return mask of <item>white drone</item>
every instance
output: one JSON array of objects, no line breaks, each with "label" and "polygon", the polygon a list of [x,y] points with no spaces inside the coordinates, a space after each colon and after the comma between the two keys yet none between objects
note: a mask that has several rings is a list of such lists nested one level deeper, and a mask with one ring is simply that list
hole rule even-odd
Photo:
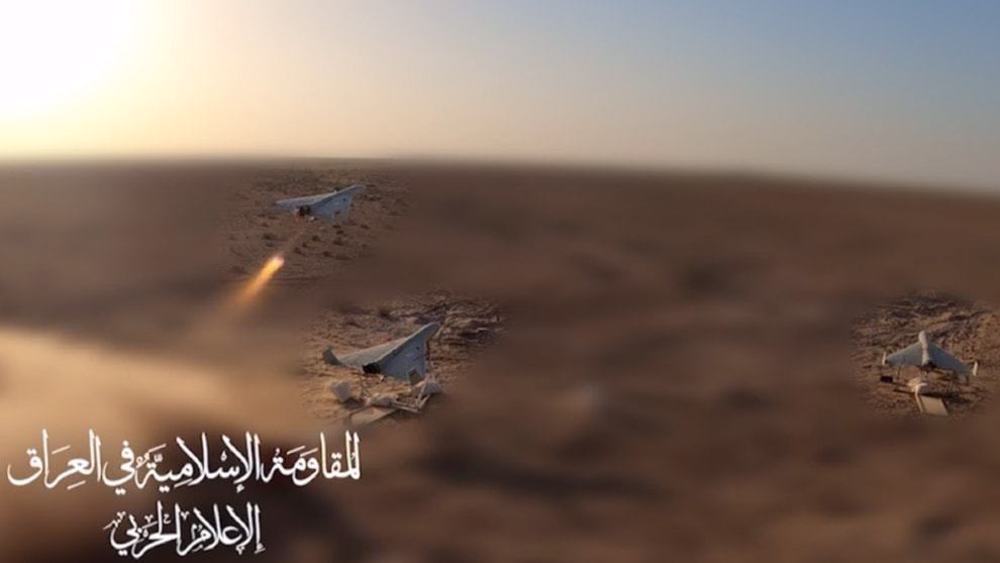
[{"label": "white drone", "polygon": [[365,190],[365,186],[361,184],[355,184],[348,187],[332,192],[317,195],[285,199],[275,202],[276,206],[284,210],[292,212],[297,216],[313,220],[319,218],[336,223],[340,222],[346,219],[351,207],[354,196]]},{"label": "white drone", "polygon": [[[883,354],[881,365],[897,367],[897,376],[902,368],[907,366],[919,368],[923,373],[907,382],[907,392],[912,392],[921,414],[947,415],[947,409],[942,399],[923,394],[928,385],[924,376],[932,372],[938,372],[957,375],[961,383],[968,383],[969,377],[978,374],[978,362],[973,362],[971,368],[943,349],[930,341],[925,331],[918,333],[917,342],[892,354]],[[896,378],[889,376],[883,376],[881,381],[894,382]]]}]

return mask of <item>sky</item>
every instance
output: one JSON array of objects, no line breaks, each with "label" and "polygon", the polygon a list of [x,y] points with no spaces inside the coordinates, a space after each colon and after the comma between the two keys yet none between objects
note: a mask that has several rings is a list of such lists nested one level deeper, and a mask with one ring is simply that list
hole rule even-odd
[{"label": "sky", "polygon": [[87,0],[0,0],[0,158],[181,155],[196,156],[454,157],[784,172],[1000,187],[1000,2],[965,0],[670,0],[648,1],[534,0],[461,1],[403,0]]}]

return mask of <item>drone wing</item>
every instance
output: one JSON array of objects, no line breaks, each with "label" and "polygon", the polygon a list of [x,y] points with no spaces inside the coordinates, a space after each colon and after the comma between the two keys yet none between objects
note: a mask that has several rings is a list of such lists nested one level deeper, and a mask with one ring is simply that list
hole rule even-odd
[{"label": "drone wing", "polygon": [[365,189],[365,185],[356,184],[330,194],[319,202],[311,206],[313,215],[335,223],[346,219],[351,207],[354,195]]},{"label": "drone wing", "polygon": [[367,373],[377,373],[404,380],[415,374],[422,377],[426,372],[427,364],[427,342],[440,328],[439,323],[431,323],[422,327],[409,336],[337,357],[330,348],[324,354],[325,361],[332,365],[345,365],[361,369]]},{"label": "drone wing", "polygon": [[276,206],[289,211],[294,211],[301,207],[310,206],[310,207],[319,205],[324,201],[334,195],[334,193],[327,193],[316,195],[292,198],[280,200],[274,203]]},{"label": "drone wing", "polygon": [[396,341],[396,345],[383,356],[379,361],[381,372],[392,377],[403,379],[407,379],[416,374],[421,380],[427,371],[427,342],[436,334],[440,327],[439,323],[430,323],[425,325],[406,338]]},{"label": "drone wing", "polygon": [[400,339],[392,341],[339,356],[338,358],[339,362],[346,365],[358,368],[363,368],[367,365],[375,365],[405,339]]},{"label": "drone wing", "polygon": [[888,355],[885,359],[885,364],[897,367],[904,366],[912,366],[919,367],[923,365],[923,347],[919,341],[909,346],[892,354]]},{"label": "drone wing", "polygon": [[966,375],[972,373],[972,369],[946,351],[932,343],[928,345],[928,351],[931,361],[936,368],[946,371],[950,371],[960,375]]}]

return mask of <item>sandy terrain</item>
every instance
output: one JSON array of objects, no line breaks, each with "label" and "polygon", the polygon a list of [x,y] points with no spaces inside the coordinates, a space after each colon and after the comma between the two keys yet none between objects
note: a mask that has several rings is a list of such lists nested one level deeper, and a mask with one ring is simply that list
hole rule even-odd
[{"label": "sandy terrain", "polygon": [[[17,414],[30,406],[34,421],[58,414],[61,427],[84,430],[94,420],[144,442],[198,430],[255,428],[278,437],[328,427],[339,413],[322,389],[340,374],[317,362],[324,345],[350,349],[404,334],[427,318],[446,322],[431,359],[445,373],[448,393],[422,416],[375,426],[363,434],[364,478],[356,483],[261,491],[268,550],[259,560],[344,561],[834,561],[905,560],[976,561],[1000,558],[1000,511],[993,482],[1000,460],[994,437],[999,414],[991,401],[975,401],[976,415],[942,419],[908,416],[909,403],[885,396],[869,377],[882,349],[904,343],[924,323],[958,353],[981,359],[984,378],[974,397],[986,396],[998,369],[994,320],[987,304],[1000,302],[992,268],[1000,248],[1000,200],[878,187],[725,175],[697,175],[305,161],[230,165],[0,168],[1,316],[11,330],[86,342],[115,365],[133,366],[132,396],[149,380],[145,401],[108,410],[122,400],[109,377],[94,377],[95,395],[74,405],[31,390],[32,373],[0,371],[6,426],[0,462],[8,463],[36,438]],[[113,560],[97,522],[115,497],[78,500],[20,490],[4,511],[3,559]],[[263,209],[270,200],[315,191],[327,182],[368,184],[348,225],[303,224]],[[219,312],[219,302],[274,252],[286,249],[289,262],[256,310],[234,317]],[[211,383],[199,388],[178,377],[179,392],[163,393],[165,362],[180,362]],[[51,369],[72,381],[88,377],[44,351]],[[944,307],[926,295],[955,295]],[[94,413],[120,412],[117,425]],[[219,395],[219,409],[205,403],[205,395]]]}]

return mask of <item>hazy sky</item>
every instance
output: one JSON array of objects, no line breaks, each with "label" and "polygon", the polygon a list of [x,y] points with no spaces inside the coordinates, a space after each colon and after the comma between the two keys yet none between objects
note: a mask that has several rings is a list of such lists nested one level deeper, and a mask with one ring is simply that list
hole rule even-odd
[{"label": "hazy sky", "polygon": [[454,155],[761,169],[950,181],[1000,187],[1000,1],[851,0],[465,1],[206,0],[29,2],[0,0],[0,156],[154,154],[266,154],[320,156]]}]

